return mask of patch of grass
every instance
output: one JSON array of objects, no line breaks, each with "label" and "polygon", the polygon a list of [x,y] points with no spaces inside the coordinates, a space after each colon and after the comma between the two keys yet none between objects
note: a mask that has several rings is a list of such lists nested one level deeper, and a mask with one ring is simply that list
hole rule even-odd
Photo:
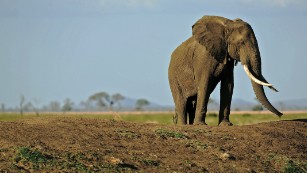
[{"label": "patch of grass", "polygon": [[66,157],[64,157],[64,160],[59,161],[59,163],[58,164],[62,166],[63,165],[69,168],[71,168],[75,170],[82,171],[90,171],[84,163],[85,160],[87,160],[87,157],[82,153],[66,153]]},{"label": "patch of grass", "polygon": [[141,161],[143,162],[143,163],[148,166],[159,166],[160,165],[160,161],[157,160],[145,159]]},{"label": "patch of grass", "polygon": [[157,135],[162,138],[166,139],[169,138],[184,139],[188,139],[188,136],[187,136],[182,133],[171,131],[170,131],[163,129],[158,129],[156,130],[155,131],[156,135]]},{"label": "patch of grass", "polygon": [[18,159],[28,161],[34,163],[45,163],[49,160],[53,158],[52,157],[44,154],[37,150],[31,150],[30,148],[26,147],[21,147],[19,150],[19,155]]},{"label": "patch of grass", "polygon": [[102,159],[105,157],[96,153],[75,153],[65,152],[56,156],[51,155],[34,148],[28,147],[19,147],[16,153],[17,153],[13,160],[13,165],[16,170],[22,170],[28,172],[51,172],[55,171],[70,172],[117,172],[137,170],[137,168],[133,165],[124,163],[112,164],[107,161]]},{"label": "patch of grass", "polygon": [[21,119],[22,119],[26,116],[25,115],[21,116],[20,114],[16,113],[0,113],[0,121],[15,121]]},{"label": "patch of grass", "polygon": [[149,114],[143,113],[145,114],[137,114],[139,115],[133,114],[125,115],[121,115],[122,120],[125,121],[136,122],[147,123],[151,123],[168,124],[173,124],[172,116],[174,115],[170,114]]},{"label": "patch of grass", "polygon": [[201,134],[203,136],[208,136],[206,137],[211,136],[212,136],[212,131],[207,129],[195,129],[195,132]]},{"label": "patch of grass", "polygon": [[222,140],[233,140],[236,139],[232,136],[228,134],[226,135],[221,137]]},{"label": "patch of grass", "polygon": [[87,154],[81,153],[66,153],[62,159],[58,160],[57,165],[61,167],[61,170],[64,170],[69,172],[73,170],[79,172],[118,172],[135,170],[138,168],[133,165],[120,162],[118,163],[110,163],[109,159],[103,160],[105,157],[96,153],[85,153]]},{"label": "patch of grass", "polygon": [[13,164],[18,168],[24,169],[27,170],[38,170],[43,167],[47,164],[52,164],[54,160],[54,159],[51,155],[45,154],[38,150],[27,147],[22,147],[18,149],[18,151],[17,155],[14,159],[14,163]]},{"label": "patch of grass", "polygon": [[208,144],[203,143],[199,141],[193,140],[188,142],[184,145],[188,148],[191,148],[196,150],[199,151],[203,150],[207,148],[208,148]]},{"label": "patch of grass", "polygon": [[207,117],[214,117],[212,118],[218,117],[218,114],[216,113],[211,113],[211,112],[207,114]]},{"label": "patch of grass", "polygon": [[267,114],[249,114],[249,116],[246,114],[231,114],[230,117],[231,122],[235,125],[240,125],[255,124],[265,122],[275,121],[286,120],[302,119],[306,119],[307,115],[306,113],[294,114],[285,114],[281,117],[280,118],[277,116],[271,113]]},{"label": "patch of grass", "polygon": [[241,117],[250,117],[251,115],[252,114],[245,113],[241,115],[243,116]]},{"label": "patch of grass", "polygon": [[305,162],[302,163],[298,161],[294,161],[294,160],[283,155],[280,155],[276,153],[269,153],[263,163],[267,168],[268,169],[272,169],[277,170],[281,172],[290,173],[307,173],[307,163]]},{"label": "patch of grass", "polygon": [[[231,122],[235,125],[254,124],[264,122],[285,120],[302,119],[306,119],[307,113],[291,114],[285,114],[280,118],[273,114],[260,114],[247,113],[243,114],[231,114],[230,117]],[[151,113],[139,113],[131,112],[131,114],[122,114],[119,111],[116,115],[120,116],[120,120],[131,122],[148,123],[155,123],[172,125],[173,123],[172,118],[174,113],[159,113],[155,114]],[[90,113],[76,113],[70,112],[65,114],[61,113],[40,113],[39,119],[40,118],[61,117],[81,118],[85,118],[106,119],[112,120],[116,117],[113,113],[108,114]],[[22,119],[38,118],[34,113],[27,113],[22,116],[17,113],[0,113],[0,121],[14,121]],[[218,126],[218,117],[216,113],[209,112],[206,121],[207,124],[213,126]]]},{"label": "patch of grass", "polygon": [[[139,169],[135,166],[131,164],[127,164],[123,163],[122,164],[114,165],[110,165],[110,164],[107,166],[105,166],[109,169],[107,169],[109,173],[110,171],[113,172],[126,172],[126,171],[130,172],[134,170],[138,170]],[[106,171],[105,169],[104,171]]]},{"label": "patch of grass", "polygon": [[115,132],[121,136],[126,138],[133,139],[141,137],[140,136],[140,135],[132,131],[126,130],[116,130]]},{"label": "patch of grass", "polygon": [[275,160],[277,156],[277,153],[269,153],[268,156],[268,160]]},{"label": "patch of grass", "polygon": [[289,160],[285,166],[284,168],[284,172],[287,173],[306,173],[307,171],[307,163],[301,164],[300,164],[293,162],[295,161]]}]

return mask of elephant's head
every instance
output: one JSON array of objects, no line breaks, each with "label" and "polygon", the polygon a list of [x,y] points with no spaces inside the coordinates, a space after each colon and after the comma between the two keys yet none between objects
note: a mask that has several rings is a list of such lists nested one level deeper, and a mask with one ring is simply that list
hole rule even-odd
[{"label": "elephant's head", "polygon": [[280,116],[283,114],[275,109],[272,105],[268,100],[264,92],[263,86],[267,86],[271,89],[277,92],[277,90],[270,84],[266,81],[261,72],[261,58],[256,37],[250,25],[240,19],[230,20],[222,17],[214,16],[204,16],[193,25],[192,29],[193,33],[193,37],[208,50],[212,57],[216,58],[220,63],[225,63],[231,58],[241,62],[244,67],[245,71],[251,80],[254,92],[257,98],[261,104],[276,115]]}]

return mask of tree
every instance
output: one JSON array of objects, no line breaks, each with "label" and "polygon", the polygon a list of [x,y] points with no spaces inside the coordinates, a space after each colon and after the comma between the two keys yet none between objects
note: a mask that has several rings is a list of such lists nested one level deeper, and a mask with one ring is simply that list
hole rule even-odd
[{"label": "tree", "polygon": [[64,104],[62,108],[62,110],[64,113],[72,110],[74,103],[68,98],[64,100]]},{"label": "tree", "polygon": [[[210,98],[209,97],[208,104],[208,111],[210,109],[214,110],[218,110],[219,106],[219,105],[214,99]],[[195,100],[193,104],[194,106],[193,105],[194,109],[196,107],[195,102]]]},{"label": "tree", "polygon": [[55,101],[52,101],[50,102],[48,107],[50,108],[48,109],[54,112],[57,112],[61,110],[61,106],[59,102]]},{"label": "tree", "polygon": [[4,112],[5,112],[5,104],[3,102],[1,105],[1,111]]},{"label": "tree", "polygon": [[146,106],[150,104],[150,102],[148,100],[144,99],[138,99],[136,102],[136,110],[143,110],[144,106]]},{"label": "tree", "polygon": [[279,103],[281,111],[283,111],[285,107],[285,105],[281,100]]},{"label": "tree", "polygon": [[113,104],[117,103],[120,108],[120,102],[125,99],[125,97],[118,93],[112,95],[112,100]]},{"label": "tree", "polygon": [[104,92],[98,92],[89,97],[90,102],[91,101],[95,101],[98,107],[103,108],[108,106],[110,110],[112,110],[112,106],[116,103],[120,104],[120,101],[124,99],[124,98],[125,97],[118,93],[114,94],[111,97],[108,93]]},{"label": "tree", "polygon": [[39,116],[39,108],[40,100],[38,99],[34,99],[34,106],[32,103],[32,106],[37,116]]},{"label": "tree", "polygon": [[[255,105],[252,109],[254,111],[259,111],[260,114],[260,111],[264,110],[263,106],[262,105],[258,103],[259,104]],[[253,99],[256,100],[258,102],[258,99],[256,98]]]},{"label": "tree", "polygon": [[208,104],[215,104],[216,103],[214,99],[210,98],[209,97]]},{"label": "tree", "polygon": [[82,109],[87,111],[91,109],[92,108],[91,105],[91,100],[87,99],[89,100],[83,101],[82,102],[81,100],[80,105],[84,108]]},{"label": "tree", "polygon": [[110,97],[108,93],[104,92],[99,92],[97,93],[96,93],[89,97],[89,100],[92,101],[96,101],[97,106],[101,108],[106,107],[108,103],[109,105],[110,103]]},{"label": "tree", "polygon": [[28,102],[24,104],[23,107],[23,111],[28,112],[29,112],[33,110],[33,104],[30,102]]},{"label": "tree", "polygon": [[24,108],[25,99],[24,95],[21,95],[20,98],[19,106],[20,114],[23,115],[23,106]]},{"label": "tree", "polygon": [[254,111],[262,111],[263,110],[263,106],[259,104],[257,105],[256,105],[251,109]]}]

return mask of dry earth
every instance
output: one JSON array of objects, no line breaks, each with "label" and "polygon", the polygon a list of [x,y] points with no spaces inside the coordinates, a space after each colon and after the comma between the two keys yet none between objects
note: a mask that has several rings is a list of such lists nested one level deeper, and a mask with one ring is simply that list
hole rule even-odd
[{"label": "dry earth", "polygon": [[77,118],[38,118],[11,122],[0,122],[0,172],[306,172],[307,152],[307,120],[281,121],[251,125],[224,127],[200,126],[180,126],[153,124],[131,123],[119,121]]}]

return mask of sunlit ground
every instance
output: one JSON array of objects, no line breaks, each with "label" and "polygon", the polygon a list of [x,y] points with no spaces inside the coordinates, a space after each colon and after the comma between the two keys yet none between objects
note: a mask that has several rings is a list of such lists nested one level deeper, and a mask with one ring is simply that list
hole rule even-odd
[{"label": "sunlit ground", "polygon": [[[34,113],[25,113],[23,116],[18,113],[0,113],[0,121],[16,121],[24,119],[47,118],[58,117],[56,118],[64,117],[87,118],[110,119],[130,122],[147,123],[172,124],[173,124],[172,119],[173,113],[169,112],[128,112],[120,113],[122,112],[117,113],[113,112],[107,113],[99,113],[95,112],[91,113],[70,112],[68,113],[40,113],[38,116]],[[280,118],[274,114],[268,113],[257,113],[253,112],[241,113],[236,112],[230,115],[231,122],[235,125],[241,125],[254,124],[264,122],[286,120],[307,119],[307,112],[287,112]],[[217,125],[218,121],[218,115],[215,113],[207,113],[206,123],[210,125]]]}]

